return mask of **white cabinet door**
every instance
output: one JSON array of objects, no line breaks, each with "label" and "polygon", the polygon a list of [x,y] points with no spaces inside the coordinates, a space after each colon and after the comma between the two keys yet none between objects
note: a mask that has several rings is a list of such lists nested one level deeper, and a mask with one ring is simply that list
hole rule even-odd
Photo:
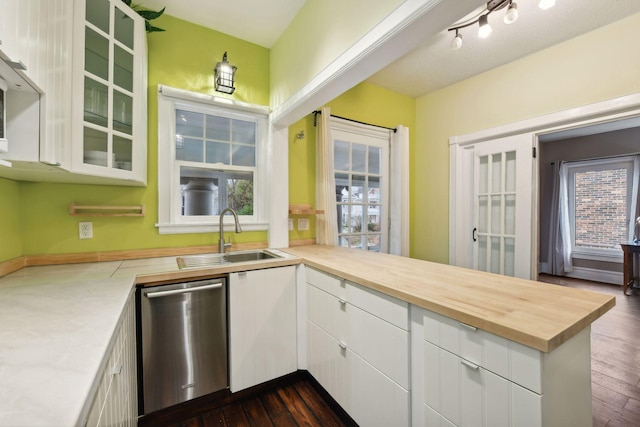
[{"label": "white cabinet door", "polygon": [[230,358],[230,388],[233,393],[295,371],[297,367],[296,338],[296,305],[295,266],[290,266],[229,274],[229,336]]},{"label": "white cabinet door", "polygon": [[[424,387],[425,404],[455,425],[461,427],[518,427],[522,426],[541,427],[542,396],[528,390],[430,343],[424,342]],[[425,411],[426,423],[433,422],[438,418]]]}]

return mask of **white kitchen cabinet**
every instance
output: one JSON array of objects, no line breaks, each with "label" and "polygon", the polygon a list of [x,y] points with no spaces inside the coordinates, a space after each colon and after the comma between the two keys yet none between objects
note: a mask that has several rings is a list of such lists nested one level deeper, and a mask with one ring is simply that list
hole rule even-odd
[{"label": "white kitchen cabinet", "polygon": [[13,168],[0,168],[0,176],[21,180],[139,185],[146,185],[147,111],[147,46],[144,20],[120,0],[20,0],[8,0],[0,15],[0,47],[6,60],[22,61],[28,69],[19,73],[34,86],[33,95],[23,95],[20,101],[24,104],[28,101],[28,110],[20,106],[19,115],[8,120],[8,142],[4,148],[0,143],[0,159],[12,162]]},{"label": "white kitchen cabinet", "polygon": [[112,349],[109,354],[105,368],[99,377],[100,381],[87,416],[86,426],[129,426],[134,427],[137,423],[137,390],[136,357],[135,312],[135,299],[132,294],[127,305],[117,328],[112,344]]},{"label": "white kitchen cabinet", "polygon": [[591,426],[590,331],[588,327],[548,354],[418,307],[411,306],[411,332],[412,376],[414,383],[412,401],[414,425],[437,426],[453,425],[461,427],[472,426]]},{"label": "white kitchen cabinet", "polygon": [[72,133],[71,164],[73,172],[146,183],[147,73],[147,50],[144,20],[120,0],[81,0],[76,2],[74,13],[74,25],[75,31],[73,53],[73,76]]},{"label": "white kitchen cabinet", "polygon": [[297,369],[296,322],[296,297],[295,266],[273,268],[229,274],[229,336],[230,370],[230,390],[235,392],[293,372]]},{"label": "white kitchen cabinet", "polygon": [[409,352],[408,307],[406,303],[307,267],[307,338],[307,369],[358,424],[368,426],[409,425]]}]

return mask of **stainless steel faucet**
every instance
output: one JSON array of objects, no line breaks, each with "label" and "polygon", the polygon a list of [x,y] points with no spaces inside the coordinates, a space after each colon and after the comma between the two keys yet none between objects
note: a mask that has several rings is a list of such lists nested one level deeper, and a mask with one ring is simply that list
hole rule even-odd
[{"label": "stainless steel faucet", "polygon": [[231,243],[226,243],[224,237],[223,221],[225,213],[231,212],[234,218],[235,222],[235,233],[241,233],[242,231],[238,218],[237,213],[233,209],[229,208],[225,208],[220,214],[219,219],[219,231],[220,235],[219,242],[219,253],[223,254],[225,252],[225,248],[231,246]]}]

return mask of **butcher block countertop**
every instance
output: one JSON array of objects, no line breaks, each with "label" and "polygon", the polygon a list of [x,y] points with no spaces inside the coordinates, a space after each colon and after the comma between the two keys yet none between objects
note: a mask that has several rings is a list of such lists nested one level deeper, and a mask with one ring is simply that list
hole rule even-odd
[{"label": "butcher block countertop", "polygon": [[304,264],[383,293],[544,352],[550,352],[585,328],[615,305],[615,297],[594,292],[510,277],[463,268],[392,255],[352,249],[315,245],[289,248],[285,251],[301,258]]}]

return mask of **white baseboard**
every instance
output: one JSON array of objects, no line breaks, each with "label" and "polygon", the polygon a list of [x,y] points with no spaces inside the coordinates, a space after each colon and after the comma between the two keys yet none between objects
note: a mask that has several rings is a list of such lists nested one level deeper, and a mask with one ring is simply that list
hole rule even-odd
[{"label": "white baseboard", "polygon": [[[588,280],[618,285],[622,285],[623,279],[623,275],[621,272],[617,272],[581,267],[574,267],[573,272],[566,274],[567,277]],[[548,271],[549,267],[547,262],[539,262],[539,272],[549,274]]]},{"label": "white baseboard", "polygon": [[582,267],[574,267],[573,272],[567,274],[566,276],[580,279],[589,280],[612,284],[618,285],[622,285],[623,279],[623,274],[620,272],[615,272],[603,270],[594,269]]}]

